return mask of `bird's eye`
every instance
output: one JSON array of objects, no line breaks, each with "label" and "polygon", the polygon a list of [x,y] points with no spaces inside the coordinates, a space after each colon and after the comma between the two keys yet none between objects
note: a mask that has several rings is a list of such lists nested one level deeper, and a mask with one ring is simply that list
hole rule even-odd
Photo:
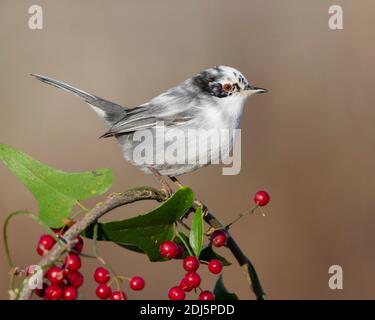
[{"label": "bird's eye", "polygon": [[228,83],[227,83],[223,85],[223,90],[226,92],[231,92],[233,88],[232,84]]}]

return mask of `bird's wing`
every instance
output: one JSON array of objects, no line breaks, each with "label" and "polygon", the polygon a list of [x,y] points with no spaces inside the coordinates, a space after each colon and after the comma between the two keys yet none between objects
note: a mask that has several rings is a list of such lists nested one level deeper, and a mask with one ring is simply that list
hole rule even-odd
[{"label": "bird's wing", "polygon": [[164,126],[180,126],[194,119],[195,113],[198,111],[196,98],[196,94],[189,92],[180,86],[178,86],[154,98],[150,102],[128,110],[120,120],[111,127],[109,131],[105,133],[102,137],[107,137],[134,132],[134,131],[154,128],[162,122]]},{"label": "bird's wing", "polygon": [[135,131],[154,128],[161,123],[165,126],[178,126],[183,124],[193,119],[192,115],[185,111],[178,112],[170,114],[162,114],[164,113],[158,115],[158,111],[152,111],[156,109],[151,106],[141,106],[131,109],[124,115],[123,119],[121,119],[110,128],[111,129],[100,137],[109,137],[117,135],[131,133]]}]

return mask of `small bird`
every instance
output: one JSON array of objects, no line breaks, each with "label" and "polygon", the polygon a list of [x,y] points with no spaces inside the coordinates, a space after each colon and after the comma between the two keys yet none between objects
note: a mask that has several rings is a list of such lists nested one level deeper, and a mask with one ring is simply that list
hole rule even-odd
[{"label": "small bird", "polygon": [[[196,170],[217,160],[223,148],[229,151],[233,148],[234,138],[229,138],[225,145],[211,145],[206,147],[209,154],[205,163],[194,161],[200,155],[192,154],[187,154],[187,161],[183,163],[174,161],[170,163],[165,161],[161,163],[155,161],[174,141],[163,141],[158,143],[155,139],[158,124],[162,123],[165,130],[165,135],[179,131],[186,134],[183,142],[187,147],[193,138],[186,133],[190,130],[220,130],[224,129],[233,130],[239,128],[246,99],[256,93],[266,93],[266,89],[251,85],[239,70],[227,66],[217,66],[205,70],[186,80],[180,84],[155,97],[148,102],[133,108],[128,108],[83,91],[65,83],[42,75],[32,74],[36,78],[43,82],[82,97],[106,123],[109,130],[100,137],[115,137],[121,147],[124,158],[146,173],[163,176],[175,177]],[[147,142],[152,150],[152,158],[155,162],[149,163],[141,162],[133,156],[140,143],[138,134],[148,129],[152,134],[154,138]]]}]

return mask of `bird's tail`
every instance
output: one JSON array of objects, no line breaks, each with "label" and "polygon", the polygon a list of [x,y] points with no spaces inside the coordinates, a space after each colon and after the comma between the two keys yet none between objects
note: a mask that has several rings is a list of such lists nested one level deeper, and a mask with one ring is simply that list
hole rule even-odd
[{"label": "bird's tail", "polygon": [[30,74],[39,80],[45,83],[64,90],[74,94],[84,99],[89,105],[93,107],[94,111],[106,122],[108,126],[111,126],[125,115],[128,109],[113,102],[112,102],[91,94],[60,81],[45,76],[34,74]]}]

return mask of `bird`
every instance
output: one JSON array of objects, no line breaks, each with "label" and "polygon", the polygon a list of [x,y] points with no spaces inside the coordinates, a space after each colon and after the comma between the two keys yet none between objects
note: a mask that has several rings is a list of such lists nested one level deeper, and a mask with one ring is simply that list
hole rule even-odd
[{"label": "bird", "polygon": [[[153,98],[149,101],[133,108],[126,107],[86,92],[61,81],[37,74],[30,74],[42,82],[67,91],[84,99],[105,123],[108,129],[100,138],[116,137],[125,159],[147,174],[153,174],[162,178],[166,176],[173,178],[194,171],[212,163],[216,163],[222,151],[230,152],[235,141],[235,136],[226,139],[226,143],[217,145],[207,144],[203,150],[196,151],[199,153],[209,153],[204,163],[197,161],[201,154],[189,154],[190,148],[185,156],[185,161],[166,161],[161,153],[166,151],[176,141],[156,140],[157,131],[161,123],[166,136],[183,132],[185,136],[178,143],[183,144],[184,151],[197,138],[193,135],[189,136],[190,131],[199,132],[199,134],[204,130],[234,130],[240,128],[240,123],[246,100],[254,94],[267,92],[267,89],[252,85],[239,70],[232,67],[222,65],[206,69]],[[139,161],[135,154],[140,144],[140,135],[147,131],[151,134],[151,140],[143,141],[144,146],[152,148],[150,162]],[[154,159],[164,159],[161,163]]]}]

